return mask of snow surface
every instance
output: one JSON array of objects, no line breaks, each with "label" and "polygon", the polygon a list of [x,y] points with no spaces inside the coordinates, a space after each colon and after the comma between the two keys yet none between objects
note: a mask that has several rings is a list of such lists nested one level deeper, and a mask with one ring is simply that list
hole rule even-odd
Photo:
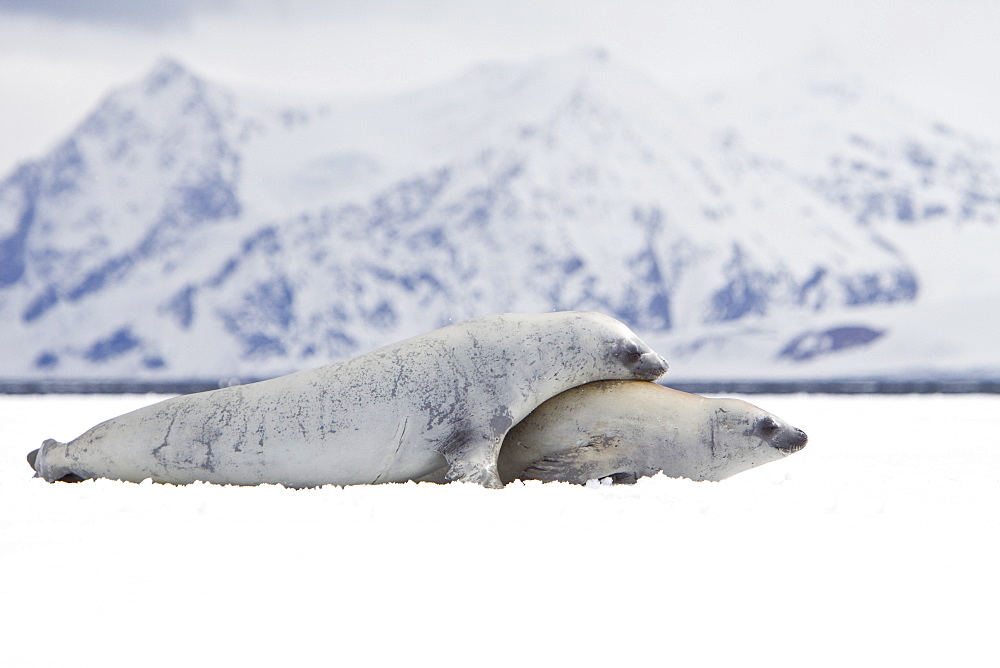
[{"label": "snow surface", "polygon": [[1000,452],[995,425],[1000,396],[841,396],[793,395],[744,397],[809,432],[811,444],[800,453],[717,484],[654,477],[629,486],[513,484],[498,492],[469,485],[414,484],[304,490],[196,485],[185,487],[105,481],[51,485],[32,478],[23,456],[45,438],[71,439],[97,422],[164,398],[151,396],[15,396],[0,399],[0,663],[12,666],[75,665],[273,664],[414,661],[453,665],[620,663],[628,665],[996,665],[1000,487]]}]

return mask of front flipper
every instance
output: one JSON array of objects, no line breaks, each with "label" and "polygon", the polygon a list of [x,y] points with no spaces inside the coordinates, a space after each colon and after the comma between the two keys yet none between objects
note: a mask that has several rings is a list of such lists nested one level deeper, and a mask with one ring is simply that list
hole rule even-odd
[{"label": "front flipper", "polygon": [[618,454],[614,445],[601,441],[597,441],[571,449],[546,455],[525,468],[520,477],[524,479],[539,480],[545,482],[561,481],[584,485],[589,480],[611,477],[615,483],[635,482],[636,475],[628,470],[633,467]]},{"label": "front flipper", "polygon": [[415,482],[427,482],[439,484],[445,484],[448,482],[447,475],[449,468],[447,465],[419,477],[411,479]]},{"label": "front flipper", "polygon": [[549,482],[557,481],[584,484],[589,478],[583,473],[583,469],[588,467],[584,466],[578,450],[569,450],[564,452],[547,455],[526,468],[519,478]]},{"label": "front flipper", "polygon": [[471,430],[457,429],[435,448],[446,460],[449,466],[446,476],[447,481],[469,482],[479,484],[485,487],[498,489],[504,487],[497,469],[497,461],[502,439],[488,438]]},{"label": "front flipper", "polygon": [[618,472],[600,479],[603,480],[610,479],[615,484],[630,484],[628,485],[636,484],[639,476],[633,472]]}]

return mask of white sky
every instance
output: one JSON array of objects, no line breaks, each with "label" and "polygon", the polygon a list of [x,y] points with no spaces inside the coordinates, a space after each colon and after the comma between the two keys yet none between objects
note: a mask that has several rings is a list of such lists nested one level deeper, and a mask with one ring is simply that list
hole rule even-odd
[{"label": "white sky", "polygon": [[71,130],[111,88],[137,79],[163,55],[175,56],[203,75],[221,82],[313,92],[332,97],[412,88],[451,76],[484,59],[526,60],[585,46],[606,47],[614,57],[647,70],[681,95],[745,78],[782,64],[822,53],[861,73],[870,84],[893,92],[956,126],[987,137],[1000,138],[1000,3],[989,0],[953,0],[948,3],[924,0],[709,0],[645,2],[626,0],[416,0],[318,1],[296,0],[176,0],[170,3],[151,0],[0,0],[0,174],[6,174],[17,162],[43,154]]}]

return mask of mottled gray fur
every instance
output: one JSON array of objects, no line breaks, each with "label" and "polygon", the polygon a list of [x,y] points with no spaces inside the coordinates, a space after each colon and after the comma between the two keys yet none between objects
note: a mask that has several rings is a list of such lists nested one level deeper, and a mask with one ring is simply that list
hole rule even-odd
[{"label": "mottled gray fur", "polygon": [[39,475],[49,481],[97,478],[178,483],[201,481],[247,485],[277,483],[297,487],[395,482],[417,479],[444,466],[446,479],[474,482],[491,487],[501,486],[495,463],[505,433],[540,403],[566,389],[598,379],[654,379],[666,372],[666,362],[617,320],[596,313],[566,312],[537,315],[505,314],[482,317],[393,344],[353,359],[258,383],[176,397],[101,423],[67,444],[49,440],[29,459]]}]

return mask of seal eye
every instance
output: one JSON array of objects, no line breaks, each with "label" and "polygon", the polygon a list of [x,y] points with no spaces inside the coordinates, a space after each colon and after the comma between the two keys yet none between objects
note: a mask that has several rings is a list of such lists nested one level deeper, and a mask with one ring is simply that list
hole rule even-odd
[{"label": "seal eye", "polygon": [[631,343],[625,346],[623,356],[626,362],[630,364],[635,364],[639,362],[642,356],[642,354],[637,345]]},{"label": "seal eye", "polygon": [[779,430],[779,426],[772,418],[768,417],[761,420],[758,426],[761,433],[769,437]]}]

